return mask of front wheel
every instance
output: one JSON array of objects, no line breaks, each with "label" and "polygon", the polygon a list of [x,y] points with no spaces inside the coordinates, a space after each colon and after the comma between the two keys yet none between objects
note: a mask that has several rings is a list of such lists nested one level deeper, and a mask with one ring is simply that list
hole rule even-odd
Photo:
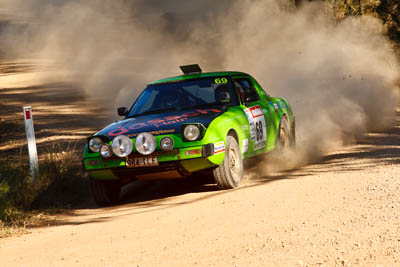
[{"label": "front wheel", "polygon": [[217,185],[220,189],[230,189],[238,187],[243,176],[243,163],[239,146],[236,140],[233,136],[227,136],[226,142],[225,155],[224,159],[221,165],[214,169],[213,172],[214,178]]},{"label": "front wheel", "polygon": [[101,206],[108,206],[116,203],[119,199],[121,189],[121,185],[120,181],[106,181],[90,179],[90,186],[92,194],[93,197],[96,203]]}]

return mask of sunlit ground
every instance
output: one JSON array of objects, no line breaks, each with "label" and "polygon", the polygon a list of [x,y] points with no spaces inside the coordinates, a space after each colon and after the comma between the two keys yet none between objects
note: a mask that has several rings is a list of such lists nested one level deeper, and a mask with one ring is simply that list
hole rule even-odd
[{"label": "sunlit ground", "polygon": [[27,105],[32,106],[33,113],[33,119],[37,143],[39,147],[60,142],[64,143],[73,142],[77,142],[84,143],[85,138],[115,119],[115,115],[109,113],[101,104],[93,101],[89,101],[81,88],[61,81],[56,83],[43,83],[41,78],[44,72],[40,72],[31,64],[15,62],[11,65],[9,61],[0,65],[0,100],[0,153],[9,152],[6,154],[15,154],[14,150],[18,150],[26,145],[26,141],[23,117],[22,107]]}]

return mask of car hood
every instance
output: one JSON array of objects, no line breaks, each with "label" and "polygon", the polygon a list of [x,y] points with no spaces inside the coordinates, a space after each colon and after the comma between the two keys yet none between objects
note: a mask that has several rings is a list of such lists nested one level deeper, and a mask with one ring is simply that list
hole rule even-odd
[{"label": "car hood", "polygon": [[212,121],[212,120],[224,112],[222,108],[213,108],[209,109],[200,109],[176,111],[160,114],[143,115],[138,117],[130,118],[110,124],[105,128],[94,135],[104,135],[112,139],[116,136],[121,135],[126,135],[132,138],[136,136],[139,133],[148,132],[154,135],[177,133],[182,133],[182,124],[191,123],[201,123],[207,128]]}]

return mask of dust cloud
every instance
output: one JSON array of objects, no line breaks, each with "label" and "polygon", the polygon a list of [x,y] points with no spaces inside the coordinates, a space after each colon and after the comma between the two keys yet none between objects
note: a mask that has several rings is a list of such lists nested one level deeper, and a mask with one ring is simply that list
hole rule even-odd
[{"label": "dust cloud", "polygon": [[[170,1],[160,4],[156,1],[135,0],[131,1],[117,0],[113,1],[81,0],[64,1],[60,0],[3,0],[1,7],[14,15],[18,21],[18,26],[3,30],[3,46],[1,50],[11,55],[45,62],[47,66],[40,79],[44,82],[68,81],[82,88],[89,97],[103,100],[106,108],[114,108],[120,105],[129,105],[150,81],[170,75],[180,74],[178,66],[188,62],[196,61],[203,65],[222,66],[218,53],[204,53],[212,48],[212,44],[200,47],[196,45],[196,38],[191,33],[203,20],[215,21],[214,11],[208,12],[210,6],[219,7],[227,0],[214,5],[211,0],[203,1]],[[203,38],[211,40],[206,25]],[[53,67],[49,73],[49,66]]]},{"label": "dust cloud", "polygon": [[[290,153],[284,157],[270,157],[267,172],[294,167],[308,162],[318,160],[322,155],[336,150],[345,144],[351,143],[367,131],[384,129],[393,125],[398,99],[399,66],[390,43],[382,33],[382,26],[379,20],[369,17],[349,18],[339,23],[333,23],[331,19],[323,13],[320,5],[310,4],[305,6],[297,12],[283,11],[275,1],[247,1],[252,3],[251,10],[244,10],[241,4],[236,7],[235,17],[239,15],[241,19],[234,31],[225,37],[226,51],[231,51],[234,55],[226,59],[225,66],[253,73],[271,95],[284,96],[292,104],[296,117],[298,146],[295,153]],[[229,26],[224,31],[229,33]]]},{"label": "dust cloud", "polygon": [[296,116],[297,134],[297,149],[295,154],[283,160],[274,160],[272,165],[286,168],[309,162],[354,140],[369,130],[381,129],[392,124],[398,101],[398,64],[390,42],[382,33],[381,22],[371,17],[349,18],[341,22],[335,22],[323,12],[324,8],[318,4],[307,4],[298,9],[290,8],[286,1],[273,0],[211,1],[186,1],[180,0],[160,1],[142,1],[50,0],[0,0],[0,10],[15,17],[19,26],[6,24],[1,30],[1,50],[12,56],[46,62],[46,68],[39,77],[42,82],[64,81],[72,83],[84,90],[89,98],[102,100],[106,108],[129,105],[148,82],[166,76],[179,74],[178,65],[198,62],[206,72],[224,69],[248,72],[256,78],[271,96],[284,96],[292,105]]}]

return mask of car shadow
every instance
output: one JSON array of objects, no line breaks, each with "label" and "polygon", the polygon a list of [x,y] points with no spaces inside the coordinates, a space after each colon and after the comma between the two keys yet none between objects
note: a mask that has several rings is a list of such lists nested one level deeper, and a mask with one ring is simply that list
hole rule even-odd
[{"label": "car shadow", "polygon": [[189,194],[209,192],[214,192],[219,190],[209,177],[196,175],[185,178],[168,180],[150,181],[137,181],[124,187],[121,194],[121,200],[120,204],[132,204],[151,201],[159,200],[182,195]]}]

